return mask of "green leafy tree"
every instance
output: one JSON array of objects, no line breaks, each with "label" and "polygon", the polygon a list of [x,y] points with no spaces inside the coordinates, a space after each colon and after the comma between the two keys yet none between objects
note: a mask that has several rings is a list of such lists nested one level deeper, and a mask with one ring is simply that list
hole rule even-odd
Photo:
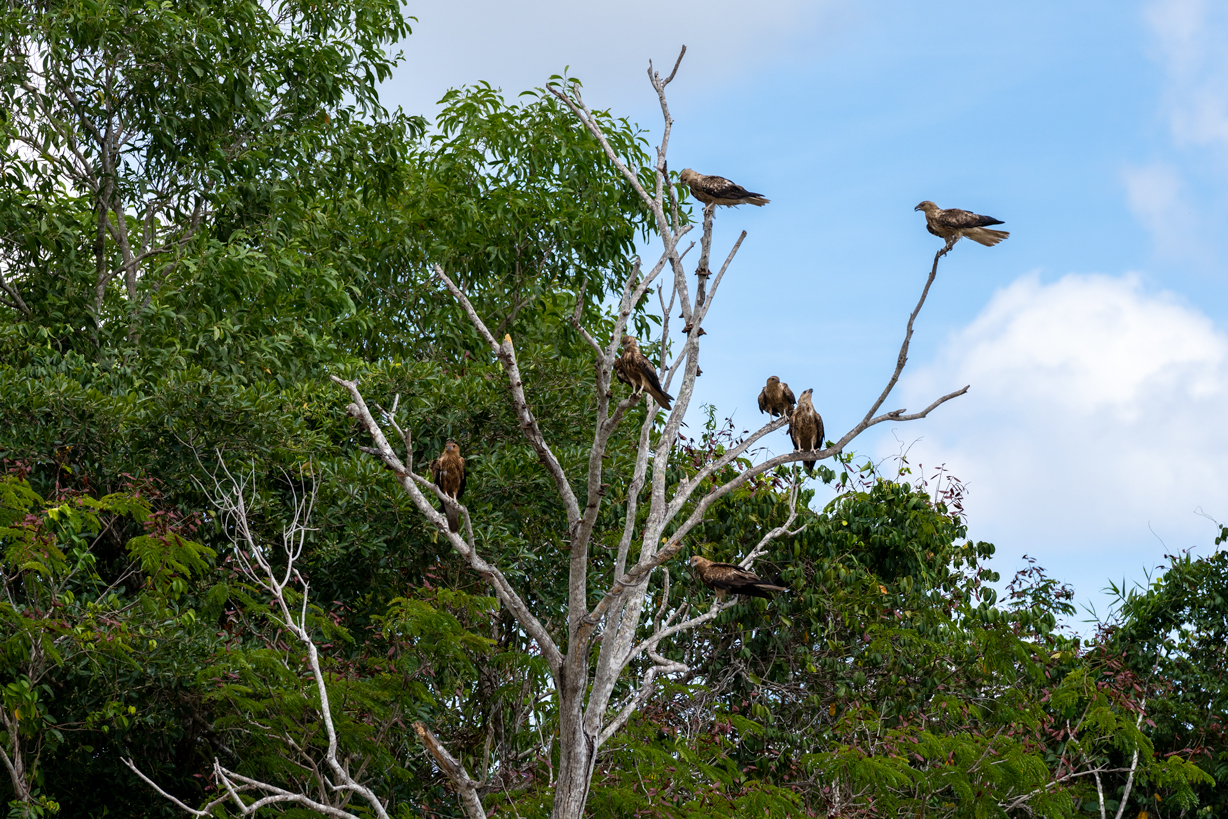
[{"label": "green leafy tree", "polygon": [[0,603],[0,642],[4,658],[0,695],[0,760],[7,771],[14,812],[20,816],[41,816],[58,812],[60,794],[73,785],[46,774],[44,761],[58,756],[86,754],[113,746],[111,733],[127,734],[141,728],[161,727],[168,717],[166,711],[139,710],[136,705],[167,682],[147,670],[174,662],[177,642],[194,629],[196,613],[185,598],[191,579],[206,572],[215,552],[189,538],[195,524],[159,507],[154,487],[131,485],[125,491],[100,497],[64,490],[47,499],[34,492],[19,470],[0,477],[0,544],[4,598]]},{"label": "green leafy tree", "polygon": [[[1102,638],[1103,650],[1115,667],[1132,674],[1148,695],[1143,726],[1149,755],[1161,760],[1190,759],[1209,775],[1199,781],[1200,816],[1218,816],[1228,809],[1228,801],[1223,784],[1228,778],[1228,744],[1225,739],[1228,710],[1225,646],[1228,641],[1228,554],[1222,551],[1198,559],[1188,553],[1168,556],[1168,567],[1145,586],[1128,590],[1115,584],[1110,587],[1118,596],[1119,605]],[[1106,788],[1108,803],[1129,803],[1163,816],[1168,809],[1165,782],[1138,776],[1135,790],[1122,786]],[[1221,529],[1216,546],[1228,541],[1228,531]]]},{"label": "green leafy tree", "polygon": [[[400,771],[379,782],[391,805],[451,803],[447,789],[428,790],[420,746],[387,737],[387,726],[410,716],[445,725],[458,689],[435,669],[463,658],[484,682],[462,696],[487,706],[456,722],[460,733],[498,734],[491,758],[522,761],[524,725],[501,728],[501,707],[542,670],[516,661],[524,636],[498,615],[495,647],[467,639],[456,658],[421,649],[454,634],[448,616],[474,629],[490,609],[419,519],[388,513],[382,472],[354,459],[353,430],[338,420],[333,394],[314,380],[326,368],[396,391],[423,389],[423,400],[404,403],[432,430],[419,440],[424,458],[450,436],[485,444],[473,465],[489,489],[490,537],[534,579],[560,535],[538,512],[557,503],[536,491],[544,484],[486,362],[474,358],[480,340],[458,310],[415,315],[415,306],[439,304],[439,280],[423,281],[424,262],[447,250],[449,264],[474,267],[473,297],[494,310],[507,303],[509,327],[523,339],[540,338],[525,375],[557,398],[552,430],[565,437],[592,400],[571,388],[592,364],[574,357],[583,342],[569,323],[575,296],[559,296],[555,285],[593,279],[585,297],[589,326],[613,323],[601,311],[605,281],[642,235],[647,211],[618,184],[597,140],[571,126],[569,111],[553,97],[508,106],[488,87],[459,92],[447,103],[440,135],[419,140],[422,122],[381,113],[372,91],[390,63],[382,47],[407,31],[397,6],[314,4],[201,4],[191,7],[55,4],[4,9],[4,182],[0,252],[0,457],[28,462],[30,485],[45,496],[66,487],[94,498],[123,491],[129,474],[158,476],[177,515],[208,507],[195,481],[216,451],[233,462],[258,461],[254,529],[275,536],[304,465],[328,502],[301,564],[328,610],[311,609],[313,627],[333,623],[325,666],[353,683],[333,696],[366,704],[338,724],[343,749],[378,760],[368,771]],[[310,749],[317,729],[294,671],[277,662],[281,636],[256,585],[233,573],[237,553],[226,532],[207,524],[200,536],[221,554],[223,577],[190,583],[184,605],[203,613],[195,628],[154,655],[160,689],[132,685],[138,725],[160,713],[162,730],[117,732],[103,754],[71,741],[41,763],[67,813],[122,810],[107,788],[122,752],[188,801],[209,798],[200,787],[215,754],[252,761],[245,773],[304,781],[278,753],[280,737]],[[608,120],[607,138],[638,162],[639,138],[627,124]],[[432,600],[440,581],[456,589],[426,613],[404,603]],[[555,588],[541,583],[543,606],[559,606]],[[268,735],[247,729],[253,719],[279,727]],[[439,629],[409,645],[402,632]]]},{"label": "green leafy tree", "polygon": [[[4,735],[18,810],[89,814],[283,811],[289,815],[580,815],[587,805],[610,815],[797,815],[801,812],[1070,815],[1152,798],[1183,806],[1210,787],[1186,762],[1218,729],[1177,748],[1140,719],[1136,657],[1078,645],[1052,628],[1065,600],[1049,579],[1033,577],[997,606],[980,563],[991,547],[964,543],[957,492],[936,498],[898,481],[851,482],[835,506],[818,515],[790,455],[758,462],[753,448],[784,419],[737,440],[712,426],[694,442],[681,433],[699,364],[699,331],[730,262],[710,270],[713,209],[704,210],[695,280],[681,266],[692,218],[665,161],[671,127],[661,76],[651,75],[666,118],[655,153],[632,124],[587,107],[566,78],[513,104],[485,84],[448,93],[433,132],[419,119],[382,111],[374,90],[395,63],[386,48],[409,31],[396,3],[340,0],[326,4],[48,2],[0,11],[0,457],[23,471],[5,496],[14,543],[72,542],[44,567],[10,568],[23,608],[6,621],[12,671],[4,697],[19,726]],[[718,600],[673,568],[682,549],[752,565],[794,589],[773,603]],[[610,389],[619,337],[637,335],[677,398],[671,415]],[[449,438],[460,442],[470,468],[464,532],[448,533],[433,489],[419,474]],[[922,417],[960,390],[913,414],[879,412],[897,379],[941,253],[907,328],[899,365],[866,417],[819,455],[841,460],[819,476],[848,482],[851,441],[873,424]],[[33,656],[42,629],[73,649],[53,663]],[[47,610],[34,598],[53,588],[91,605]],[[102,616],[93,643],[57,627]],[[190,561],[167,536],[195,519]],[[347,418],[326,375],[337,375],[354,404]],[[635,256],[650,239],[663,247],[651,269]],[[669,336],[675,309],[689,328],[681,345]],[[170,798],[150,806],[151,784]]]},{"label": "green leafy tree", "polygon": [[[737,811],[740,787],[748,798],[782,788],[801,802],[780,815],[899,816],[1077,816],[1117,810],[1120,791],[1147,781],[1147,801],[1190,810],[1209,781],[1188,749],[1167,756],[1152,752],[1147,685],[1098,642],[1085,645],[1056,626],[1074,613],[1069,591],[1032,565],[1012,581],[1002,602],[989,584],[998,577],[983,564],[995,551],[990,544],[966,542],[962,485],[940,471],[935,479],[908,484],[909,466],[894,479],[850,469],[847,455],[839,477],[845,488],[823,512],[799,515],[800,533],[767,551],[762,560],[791,591],[770,603],[748,599],[680,644],[694,671],[673,701],[647,715],[658,734],[647,743],[670,770],[686,768],[697,755],[711,769],[738,773],[734,789],[713,774],[698,781],[677,775],[669,787],[621,764],[605,769],[601,787],[618,805],[650,802],[666,815],[684,816],[693,799],[717,800],[724,810]],[[766,481],[724,504],[700,528],[712,557],[727,560],[749,547],[735,538],[787,519],[788,496]]]},{"label": "green leafy tree", "polygon": [[[61,351],[84,348],[107,360],[124,359],[152,314],[209,333],[218,341],[227,326],[224,315],[202,324],[176,294],[226,282],[231,289],[259,288],[261,283],[233,275],[254,257],[291,279],[310,262],[294,241],[253,244],[255,236],[268,240],[274,210],[304,200],[299,186],[328,181],[311,175],[320,154],[352,152],[371,127],[356,122],[357,113],[378,110],[375,85],[388,77],[393,63],[384,46],[409,32],[398,4],[389,2],[281,3],[271,6],[244,0],[179,4],[118,2],[69,2],[6,5],[0,24],[0,96],[3,100],[0,236],[5,236],[2,289],[6,307],[21,314],[26,342],[44,342]],[[282,290],[319,299],[325,293],[304,283]],[[382,127],[416,127],[413,122],[396,121]],[[202,245],[214,251],[201,260]]]}]

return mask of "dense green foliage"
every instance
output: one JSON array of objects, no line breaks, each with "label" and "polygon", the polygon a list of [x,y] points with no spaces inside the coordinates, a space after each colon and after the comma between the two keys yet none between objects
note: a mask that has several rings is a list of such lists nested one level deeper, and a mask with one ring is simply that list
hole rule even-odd
[{"label": "dense green foliage", "polygon": [[[592,139],[548,93],[509,102],[485,84],[449,93],[435,125],[380,108],[375,87],[393,67],[386,48],[409,31],[398,4],[382,0],[312,2],[49,0],[0,8],[0,505],[3,782],[0,793],[15,815],[178,815],[120,762],[127,756],[168,791],[195,805],[208,800],[212,759],[291,789],[309,789],[323,738],[300,657],[271,619],[269,603],[238,569],[226,522],[213,513],[202,485],[224,464],[251,479],[253,525],[263,542],[276,544],[297,496],[315,491],[317,508],[300,569],[311,584],[310,615],[327,668],[342,752],[396,815],[460,816],[455,796],[407,726],[423,720],[482,781],[486,804],[500,815],[541,816],[550,806],[558,707],[535,647],[369,457],[329,373],[360,379],[370,401],[399,402],[419,473],[450,437],[466,453],[476,543],[556,634],[565,620],[567,530],[558,499],[511,412],[504,375],[432,272],[438,264],[454,275],[493,331],[511,334],[544,434],[570,474],[582,475],[592,434],[592,358],[568,320],[580,299],[583,324],[599,336],[613,325],[605,309],[651,219]],[[1099,814],[1091,766],[1101,765],[1108,806],[1121,800],[1132,755],[1139,752],[1130,802],[1164,816],[1228,808],[1224,798],[1224,557],[1178,560],[1150,589],[1131,595],[1114,627],[1086,645],[1055,627],[1071,611],[1063,588],[1036,571],[1019,577],[1001,605],[989,585],[992,545],[967,542],[959,485],[863,474],[848,459],[819,474],[846,487],[829,509],[812,511],[813,492],[800,490],[799,534],[776,541],[757,569],[792,589],[773,601],[743,600],[708,627],[661,646],[697,670],[663,686],[599,758],[590,803],[594,816],[1074,816]],[[758,476],[721,500],[690,539],[691,553],[734,560],[787,518],[795,471]],[[636,424],[624,424],[609,449],[593,565],[608,570],[627,505]],[[676,451],[669,481],[687,479],[733,442],[710,414],[708,428]],[[652,164],[635,126],[599,112],[616,152],[634,169]],[[712,594],[671,564],[671,601],[703,609]],[[641,338],[656,319],[640,304],[632,321]],[[633,667],[620,698],[630,693],[644,668]]]},{"label": "dense green foliage", "polygon": [[[1219,783],[1228,782],[1228,687],[1228,553],[1220,551],[1199,560],[1188,554],[1169,556],[1169,566],[1145,588],[1121,590],[1121,606],[1106,632],[1106,648],[1120,665],[1131,670],[1155,692],[1148,706],[1148,737],[1157,756],[1190,757]],[[1209,787],[1206,782],[1199,791],[1204,807],[1200,815],[1219,816],[1228,811],[1228,793],[1223,786]],[[1228,532],[1222,529],[1216,545],[1228,542]]]},{"label": "dense green foliage", "polygon": [[[1159,675],[1141,676],[1124,667],[1107,638],[1085,646],[1057,625],[1074,614],[1069,592],[1034,566],[1015,577],[1002,604],[989,584],[999,578],[983,566],[994,547],[964,540],[961,484],[945,475],[916,489],[904,482],[893,480],[850,469],[841,475],[850,487],[822,513],[808,517],[807,529],[769,553],[766,563],[793,592],[769,603],[749,598],[723,615],[716,628],[679,640],[678,651],[700,665],[689,684],[672,687],[610,755],[609,769],[593,794],[616,815],[635,816],[651,804],[652,816],[744,815],[934,816],[1099,815],[1095,781],[1079,772],[1102,766],[1107,807],[1116,812],[1133,752],[1139,750],[1130,801],[1157,816],[1193,811],[1217,790],[1210,775],[1211,737],[1202,736],[1204,753],[1156,746],[1164,734],[1135,719],[1139,708],[1168,688]],[[754,534],[784,521],[787,498],[766,481],[719,509],[709,526],[712,558],[735,559],[752,547]],[[1217,730],[1218,718],[1200,713],[1188,724]],[[1201,689],[1212,696],[1221,690],[1217,666]]]},{"label": "dense green foliage", "polygon": [[100,498],[61,489],[47,499],[34,492],[19,471],[0,478],[0,544],[4,549],[4,604],[0,604],[0,625],[5,671],[1,723],[9,764],[28,766],[22,796],[38,815],[102,798],[113,812],[133,811],[145,801],[133,794],[111,793],[105,782],[121,776],[120,752],[152,756],[166,753],[167,738],[191,729],[194,710],[192,676],[208,650],[218,647],[198,625],[190,588],[207,573],[214,551],[183,536],[191,534],[195,523],[163,508],[153,487],[134,484]]}]

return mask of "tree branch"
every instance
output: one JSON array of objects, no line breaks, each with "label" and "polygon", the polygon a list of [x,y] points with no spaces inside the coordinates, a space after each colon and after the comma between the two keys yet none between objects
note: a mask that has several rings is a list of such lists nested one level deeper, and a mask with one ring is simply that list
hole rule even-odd
[{"label": "tree branch", "polygon": [[[742,243],[747,237],[747,232],[743,230],[731,249],[726,259],[716,277],[713,281],[709,299],[714,298],[717,290],[726,272],[737,253]],[[696,314],[694,318],[695,323],[700,323],[706,315],[707,309],[700,310],[704,305],[704,300],[697,294],[697,301]]]},{"label": "tree branch", "polygon": [[576,86],[572,85],[568,90],[577,95],[577,100],[573,100],[568,94],[560,91],[556,85],[547,85],[547,90],[566,105],[598,142],[607,156],[648,207],[658,216],[659,224],[664,222],[664,215],[660,208],[660,203],[643,188],[635,173],[631,171],[613,149],[606,137],[588,109],[578,97]]},{"label": "tree branch", "polygon": [[26,781],[26,768],[22,754],[19,726],[15,724],[16,717],[10,718],[5,709],[0,709],[0,723],[4,728],[12,745],[12,756],[0,745],[0,758],[9,774],[18,801],[25,803],[30,802],[30,783]]},{"label": "tree branch", "polygon": [[134,772],[137,776],[164,798],[185,812],[198,817],[206,817],[211,815],[213,809],[227,800],[228,795],[224,795],[210,802],[202,809],[195,809],[190,807],[164,790],[135,766],[130,758],[121,757],[121,762]]},{"label": "tree branch", "polygon": [[604,354],[600,345],[581,323],[584,304],[584,297],[588,281],[584,278],[576,294],[576,305],[574,313],[570,318],[570,322],[585,342],[592,348],[599,358]]},{"label": "tree branch", "polygon": [[[1116,819],[1122,819],[1129,798],[1133,783],[1139,755],[1139,749],[1136,743],[1131,762],[1127,779],[1115,818]],[[1140,728],[1145,714],[1146,699],[1143,698],[1136,722],[1136,730]]]},{"label": "tree branch", "polygon": [[[268,805],[289,803],[303,806],[335,819],[361,819],[357,815],[298,793],[265,783],[224,768],[215,759],[214,764],[214,775],[234,802],[241,815],[252,815]],[[240,792],[258,789],[270,794],[245,804],[238,795]],[[334,790],[344,789],[339,786],[329,786]],[[241,783],[241,787],[235,787],[236,782]],[[386,816],[386,813],[380,812],[379,816]]]},{"label": "tree branch", "polygon": [[[213,489],[202,487],[224,522],[223,530],[229,532],[242,570],[249,580],[270,594],[276,613],[269,615],[277,625],[290,633],[304,650],[318,697],[319,721],[328,739],[323,761],[334,780],[330,783],[317,767],[316,777],[326,791],[342,791],[361,796],[378,819],[389,819],[384,805],[371,789],[354,780],[347,769],[338,759],[338,742],[329,695],[316,644],[310,632],[308,617],[309,585],[294,566],[302,554],[309,529],[308,524],[315,501],[315,488],[303,496],[292,493],[293,509],[291,520],[283,529],[282,546],[286,559],[285,571],[277,572],[270,561],[271,549],[258,543],[251,530],[246,488],[253,478],[240,478],[233,475],[219,455],[219,470],[225,477],[225,485],[216,472],[212,477]],[[241,814],[249,816],[267,805],[286,803],[297,804],[338,819],[358,819],[352,813],[280,787],[241,775],[222,767],[215,758],[214,777],[234,801]],[[215,799],[203,811],[191,809],[164,791],[138,770],[129,759],[124,762],[162,795],[193,815],[204,816],[221,802]],[[301,604],[293,610],[285,591],[292,586],[300,587]],[[267,794],[250,803],[244,802],[238,793],[248,789]],[[243,783],[236,789],[234,782]]]},{"label": "tree branch", "polygon": [[601,730],[597,740],[597,747],[604,745],[648,699],[653,694],[655,678],[661,673],[685,673],[690,670],[689,666],[679,662],[671,662],[660,658],[661,662],[656,662],[646,670],[639,690],[636,694],[621,710],[618,715]]},{"label": "tree branch", "polygon": [[487,819],[476,790],[478,783],[471,778],[461,762],[451,755],[424,724],[420,722],[413,722],[413,728],[422,743],[440,768],[452,783],[457,792],[467,816],[471,819]]},{"label": "tree branch", "polygon": [[0,291],[7,293],[12,300],[12,303],[4,302],[6,305],[18,310],[26,316],[32,316],[32,311],[21,297],[20,293],[15,284],[10,284],[4,276],[4,271],[0,268]]},{"label": "tree branch", "polygon": [[[653,635],[629,650],[623,661],[623,668],[643,652],[653,652],[661,641],[674,634],[691,629],[713,618],[734,602],[734,598],[730,598],[725,605],[717,600],[709,611],[691,620],[671,626],[667,620],[663,628],[657,628]],[[800,483],[794,483],[790,490],[789,513],[785,522],[766,533],[746,557],[738,564],[745,569],[752,569],[754,561],[764,553],[770,543],[782,536],[794,536],[804,531],[805,526],[795,531],[790,531],[789,527],[798,515],[796,506],[799,495]],[[668,586],[665,593],[668,594]]]},{"label": "tree branch", "polygon": [[898,355],[896,366],[884,390],[867,413],[863,422],[869,421],[883,404],[897,382],[907,361],[907,356],[913,332],[914,323],[926,300],[929,291],[936,277],[939,259],[950,249],[950,245],[937,252],[934,258],[932,267],[918,302],[907,321],[905,337]]},{"label": "tree branch", "polygon": [[545,440],[535,418],[529,408],[510,335],[504,337],[503,342],[497,342],[465,295],[437,264],[434,269],[436,274],[461,305],[472,324],[480,333],[502,364],[507,374],[511,388],[514,408],[520,421],[521,428],[554,482],[567,511],[570,530],[574,530],[580,521],[581,515],[578,502],[563,468]]},{"label": "tree branch", "polygon": [[478,556],[472,537],[472,528],[466,511],[466,539],[449,530],[446,518],[428,500],[415,483],[419,480],[433,487],[429,482],[409,472],[396,455],[379,425],[371,415],[356,383],[331,376],[331,380],[346,389],[354,401],[349,408],[349,413],[364,425],[376,444],[374,454],[383,464],[397,475],[397,480],[419,510],[449,541],[458,554],[466,561],[472,570],[484,578],[491,585],[500,601],[518,621],[532,639],[536,641],[557,682],[562,662],[561,652],[545,628],[531,613],[501,571]]}]

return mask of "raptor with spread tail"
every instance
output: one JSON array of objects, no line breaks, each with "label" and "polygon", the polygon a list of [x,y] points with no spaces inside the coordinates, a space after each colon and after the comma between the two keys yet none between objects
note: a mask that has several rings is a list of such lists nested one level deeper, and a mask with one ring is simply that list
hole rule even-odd
[{"label": "raptor with spread tail", "polygon": [[913,210],[925,212],[928,232],[946,240],[948,249],[956,243],[960,238],[965,237],[985,246],[993,246],[1010,236],[1008,231],[991,229],[987,226],[1003,224],[1001,220],[959,209],[941,209],[933,202],[927,200],[918,204]]},{"label": "raptor with spread tail", "polygon": [[686,184],[694,197],[705,204],[732,206],[744,204],[763,206],[771,201],[761,194],[751,192],[727,179],[719,176],[699,174],[688,167],[680,173],[679,179]]}]

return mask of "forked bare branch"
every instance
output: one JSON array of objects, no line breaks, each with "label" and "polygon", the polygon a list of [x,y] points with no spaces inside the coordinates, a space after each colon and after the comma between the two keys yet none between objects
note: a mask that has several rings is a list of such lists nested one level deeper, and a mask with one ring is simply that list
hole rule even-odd
[{"label": "forked bare branch", "polygon": [[[307,662],[314,682],[320,724],[327,738],[323,768],[313,763],[322,793],[343,793],[345,801],[356,795],[364,800],[370,812],[381,819],[389,819],[384,804],[370,788],[355,780],[338,758],[338,741],[330,700],[318,650],[308,619],[309,585],[294,565],[303,551],[316,496],[314,481],[302,496],[291,486],[292,512],[290,521],[282,528],[282,549],[285,565],[281,571],[273,565],[272,550],[252,532],[247,488],[254,484],[254,474],[236,476],[218,454],[219,467],[212,475],[212,487],[201,487],[224,522],[223,531],[228,532],[245,577],[268,594],[274,607],[269,617],[296,640]],[[129,760],[123,762],[164,797],[194,816],[206,816],[229,799],[240,815],[250,815],[271,804],[295,804],[337,819],[357,819],[356,815],[337,806],[225,769],[216,758],[213,764],[213,780],[226,795],[196,810],[162,790]],[[287,656],[283,660],[291,674],[293,660]],[[290,593],[300,598],[298,607],[291,604]],[[252,794],[248,800],[240,794]]]}]

